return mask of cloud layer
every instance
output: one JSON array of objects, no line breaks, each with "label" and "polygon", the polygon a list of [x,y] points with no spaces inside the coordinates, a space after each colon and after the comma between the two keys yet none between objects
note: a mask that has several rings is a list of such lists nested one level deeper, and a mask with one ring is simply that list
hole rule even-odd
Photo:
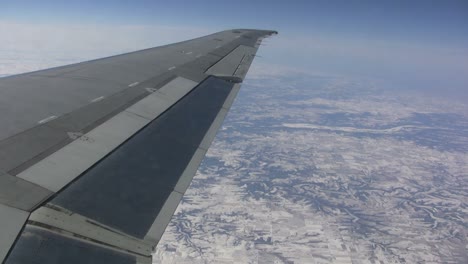
[{"label": "cloud layer", "polygon": [[189,39],[212,33],[212,30],[193,27],[145,26],[120,26],[88,25],[24,24],[0,21],[0,34],[2,38],[0,45],[0,75],[10,75],[77,62],[158,46]]},{"label": "cloud layer", "polygon": [[[383,80],[390,89],[403,89],[426,90],[455,97],[468,97],[468,48],[461,46],[441,46],[434,43],[408,42],[403,39],[384,39],[373,36],[340,36],[321,33],[310,34],[306,32],[301,33],[282,32],[276,37],[265,40],[249,76],[257,74],[280,75],[298,73],[311,75],[322,74],[370,78]],[[185,40],[213,33],[214,29],[191,26],[131,25],[112,25],[68,24],[34,24],[0,21],[0,35],[4,36],[0,45],[0,76],[14,74],[93,59]]]}]

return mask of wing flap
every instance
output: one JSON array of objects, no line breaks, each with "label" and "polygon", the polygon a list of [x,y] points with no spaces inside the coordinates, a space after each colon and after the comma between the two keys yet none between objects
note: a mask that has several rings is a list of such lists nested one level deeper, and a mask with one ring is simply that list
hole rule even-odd
[{"label": "wing flap", "polygon": [[15,246],[4,263],[7,264],[16,264],[20,263],[31,264],[38,264],[49,263],[60,264],[64,263],[69,264],[73,264],[94,263],[99,264],[103,263],[122,264],[151,264],[151,257],[136,255],[130,253],[101,243],[96,243],[88,239],[83,239],[73,234],[65,232],[60,233],[44,227],[30,225],[26,225],[23,230],[20,238],[16,241]]},{"label": "wing flap", "polygon": [[132,106],[113,117],[84,135],[80,135],[77,140],[74,141],[37,163],[17,175],[20,178],[29,181],[45,188],[53,192],[57,192],[74,179],[112,151],[172,105],[181,98],[188,92],[195,87],[197,83],[183,78],[176,78],[164,86],[156,92],[146,97]]},{"label": "wing flap", "polygon": [[256,53],[257,48],[241,45],[240,45],[234,49],[234,50],[224,57],[222,59],[207,70],[206,73],[211,75],[228,76],[238,76],[238,72],[239,66],[243,63],[246,58],[250,58],[252,55]]},{"label": "wing flap", "polygon": [[[20,245],[28,244],[32,234],[41,241],[56,240],[71,244],[86,243],[129,255],[133,258],[150,257],[151,250],[160,239],[209,146],[227,111],[225,104],[236,84],[210,76],[144,128],[115,149],[104,159],[95,164],[68,186],[60,191],[44,206],[34,211],[11,254],[16,257],[22,255]],[[30,254],[30,261],[45,253],[43,248],[38,248],[35,256]],[[65,173],[65,169],[60,169],[60,173]],[[57,238],[57,234],[67,238]]]},{"label": "wing flap", "polygon": [[8,253],[11,247],[14,243],[29,215],[29,213],[19,209],[0,204],[0,224],[1,228],[0,245],[0,260],[3,260]]},{"label": "wing flap", "polygon": [[[138,238],[143,239],[147,233],[159,212],[192,158],[222,107],[232,88],[233,84],[216,78],[208,78],[187,95],[139,132],[78,178],[75,182],[59,193],[49,203],[57,205]],[[109,206],[111,204],[119,204],[115,207]]]}]

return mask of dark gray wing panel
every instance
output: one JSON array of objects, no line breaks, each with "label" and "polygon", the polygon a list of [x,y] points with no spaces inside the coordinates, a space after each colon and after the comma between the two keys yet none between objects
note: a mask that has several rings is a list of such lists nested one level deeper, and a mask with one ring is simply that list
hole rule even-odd
[{"label": "dark gray wing panel", "polygon": [[5,263],[6,264],[26,263],[33,264],[58,263],[75,264],[94,263],[133,264],[137,263],[136,257],[131,255],[106,248],[97,246],[64,236],[37,227],[27,226],[23,232],[21,239],[18,240],[14,249]]},{"label": "dark gray wing panel", "polygon": [[172,107],[108,156],[85,173],[76,181],[57,195],[50,203],[82,215],[135,237],[143,239],[181,176],[224,103],[234,84],[217,78],[210,77]]}]

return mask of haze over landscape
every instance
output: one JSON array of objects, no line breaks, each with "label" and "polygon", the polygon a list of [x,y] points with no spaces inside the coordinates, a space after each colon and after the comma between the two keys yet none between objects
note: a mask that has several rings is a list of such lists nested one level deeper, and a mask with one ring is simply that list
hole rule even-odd
[{"label": "haze over landscape", "polygon": [[229,2],[209,1],[186,2],[182,1],[85,1],[65,3],[50,1],[17,1],[0,4],[0,77],[93,59],[185,40],[232,28],[259,28],[279,30],[279,35],[263,41],[238,97],[154,254],[154,263],[466,263],[468,259],[467,227],[468,208],[468,2],[464,1],[244,1]]}]

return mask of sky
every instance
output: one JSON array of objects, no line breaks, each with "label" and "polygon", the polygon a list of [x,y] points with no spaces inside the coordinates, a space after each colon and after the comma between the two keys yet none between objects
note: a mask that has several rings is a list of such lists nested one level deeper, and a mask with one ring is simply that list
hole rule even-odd
[{"label": "sky", "polygon": [[[257,28],[278,30],[280,35],[266,41],[260,52],[262,56],[256,64],[283,69],[314,73],[330,74],[377,79],[396,89],[411,89],[429,91],[468,99],[468,1],[451,0],[373,1],[364,0],[298,1],[255,0],[221,1],[217,0],[185,1],[178,0],[164,1],[135,0],[131,1],[88,1],[57,1],[53,0],[35,1],[14,0],[10,1],[0,0],[0,33],[3,39],[0,45],[0,51],[10,51],[0,55],[0,74],[10,74],[48,66],[47,57],[56,59],[53,65],[104,56],[183,40],[230,28]],[[6,59],[13,62],[16,56],[25,57],[29,51],[28,60],[33,66],[16,63],[5,63]]]}]

